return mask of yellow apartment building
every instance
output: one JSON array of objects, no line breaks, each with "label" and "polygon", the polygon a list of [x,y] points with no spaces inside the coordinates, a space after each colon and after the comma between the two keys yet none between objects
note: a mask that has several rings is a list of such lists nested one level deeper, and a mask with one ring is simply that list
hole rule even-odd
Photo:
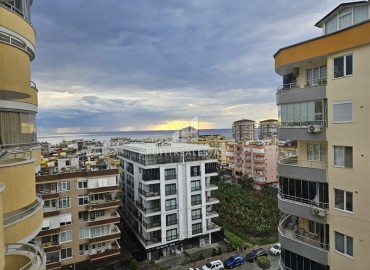
[{"label": "yellow apartment building", "polygon": [[35,243],[29,243],[39,232],[42,228],[43,210],[43,202],[41,197],[36,194],[35,173],[40,165],[40,148],[37,144],[36,123],[36,115],[38,106],[36,85],[31,81],[30,68],[30,63],[35,57],[35,31],[30,21],[30,8],[33,0],[24,0],[8,1],[0,0],[0,7],[0,149],[0,269],[46,269],[46,257],[42,248]]},{"label": "yellow apartment building", "polygon": [[278,130],[278,139],[285,141],[294,141],[296,146],[295,154],[280,156],[278,163],[278,171],[280,184],[279,197],[279,208],[286,213],[279,225],[279,240],[282,245],[280,268],[296,270],[318,269],[323,270],[360,269],[370,269],[370,258],[368,254],[370,247],[370,199],[369,195],[370,187],[370,139],[370,82],[369,78],[370,66],[370,4],[367,0],[340,4],[314,25],[322,29],[322,36],[279,49],[275,55],[275,70],[283,79],[283,84],[278,88],[277,99],[280,126]]}]

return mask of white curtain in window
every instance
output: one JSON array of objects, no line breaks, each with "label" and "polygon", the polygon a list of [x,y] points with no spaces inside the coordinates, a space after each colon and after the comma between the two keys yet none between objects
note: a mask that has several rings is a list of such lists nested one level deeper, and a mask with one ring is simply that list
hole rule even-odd
[{"label": "white curtain in window", "polygon": [[337,166],[344,166],[344,150],[342,146],[334,146],[334,165]]},{"label": "white curtain in window", "polygon": [[354,23],[358,23],[364,21],[368,19],[368,6],[359,6],[354,8]]},{"label": "white curtain in window", "polygon": [[344,29],[342,28],[348,27],[352,25],[352,13],[348,13],[350,14],[344,15],[339,17],[339,29]]},{"label": "white curtain in window", "polygon": [[326,22],[325,26],[326,34],[329,34],[334,32],[337,31],[337,16],[333,17],[333,18]]}]

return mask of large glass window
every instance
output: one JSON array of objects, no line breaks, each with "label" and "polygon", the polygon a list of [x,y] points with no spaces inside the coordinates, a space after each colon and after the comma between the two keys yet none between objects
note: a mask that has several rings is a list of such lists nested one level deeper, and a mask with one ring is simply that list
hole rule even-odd
[{"label": "large glass window", "polygon": [[201,200],[201,195],[199,194],[197,195],[195,195],[191,196],[191,204],[192,206],[201,204],[202,203]]},{"label": "large glass window", "polygon": [[167,184],[169,185],[165,185],[165,194],[167,195],[171,195],[176,194],[177,190],[176,192],[176,184]]},{"label": "large glass window", "polygon": [[167,226],[176,225],[178,223],[177,220],[177,214],[175,213],[176,214],[167,215],[166,218],[166,224]]},{"label": "large glass window", "polygon": [[0,144],[11,144],[28,143],[32,143],[37,142],[36,131],[36,115],[32,113],[8,112],[0,112]]},{"label": "large glass window", "polygon": [[335,189],[335,208],[348,211],[353,211],[353,194],[354,193],[341,190]]},{"label": "large glass window", "polygon": [[284,126],[296,126],[316,124],[322,124],[322,121],[325,121],[326,119],[324,112],[325,112],[325,104],[323,100],[314,101],[295,103],[283,104],[279,106],[279,118]]},{"label": "large glass window", "polygon": [[177,230],[176,228],[174,229],[168,230],[166,231],[167,241],[169,241],[177,239]]},{"label": "large glass window", "polygon": [[61,257],[62,261],[64,259],[71,258],[72,256],[72,248],[69,247],[61,249]]},{"label": "large glass window", "polygon": [[192,210],[192,220],[201,219],[202,215],[201,217],[201,209],[194,209],[196,210]]},{"label": "large glass window", "polygon": [[62,243],[72,241],[72,231],[63,231],[65,232],[61,232],[60,235],[60,242]]},{"label": "large glass window", "polygon": [[192,233],[193,235],[196,234],[202,233],[202,224],[200,223],[196,223],[198,224],[193,224],[192,227]]},{"label": "large glass window", "polygon": [[326,82],[327,74],[327,69],[326,65],[324,65],[322,66],[306,70],[307,79],[307,83],[309,86],[321,84]]},{"label": "large glass window", "polygon": [[167,180],[176,179],[177,175],[176,177],[176,169],[174,168],[172,169],[165,169],[165,180]]},{"label": "large glass window", "polygon": [[200,166],[191,166],[190,171],[191,169],[191,175],[192,177],[196,176],[200,176]]},{"label": "large glass window", "polygon": [[353,59],[352,54],[348,54],[350,55],[343,56],[336,58],[334,58],[334,75],[333,73],[334,78],[338,78],[352,75],[353,71]]},{"label": "large glass window", "polygon": [[317,161],[326,162],[326,145],[322,144],[314,144],[308,143],[307,146],[307,159],[311,161]]},{"label": "large glass window", "polygon": [[334,146],[334,166],[349,168],[352,168],[353,166],[353,161],[352,147],[338,146]]},{"label": "large glass window", "polygon": [[166,206],[166,211],[176,209],[177,207],[176,200],[175,198],[173,199],[166,200],[165,204]]},{"label": "large glass window", "polygon": [[59,208],[70,208],[71,206],[70,201],[70,197],[62,197],[60,198],[59,199]]},{"label": "large glass window", "polygon": [[198,181],[191,181],[191,191],[197,191],[201,189],[200,180],[196,180]]},{"label": "large glass window", "polygon": [[338,232],[335,232],[335,250],[341,253],[351,256],[353,256],[353,238],[351,237]]}]

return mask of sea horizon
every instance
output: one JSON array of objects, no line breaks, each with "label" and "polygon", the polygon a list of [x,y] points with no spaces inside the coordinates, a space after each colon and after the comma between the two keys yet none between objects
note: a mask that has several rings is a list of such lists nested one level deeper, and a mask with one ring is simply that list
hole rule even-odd
[{"label": "sea horizon", "polygon": [[[103,142],[108,141],[112,138],[119,137],[127,137],[133,139],[147,139],[151,138],[156,139],[162,139],[171,138],[173,133],[178,130],[144,130],[142,131],[114,131],[98,132],[64,133],[60,133],[38,134],[38,142],[47,142],[53,144],[61,143],[64,139],[65,141],[76,140],[95,140]],[[227,128],[223,129],[199,129],[199,135],[222,135],[225,137],[231,138],[231,128]]]}]

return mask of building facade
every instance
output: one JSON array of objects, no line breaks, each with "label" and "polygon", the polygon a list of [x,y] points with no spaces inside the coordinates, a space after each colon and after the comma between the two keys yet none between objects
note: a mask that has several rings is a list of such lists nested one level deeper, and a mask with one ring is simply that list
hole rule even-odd
[{"label": "building facade", "polygon": [[36,85],[31,81],[30,63],[35,57],[35,31],[30,21],[30,8],[32,4],[31,0],[6,1],[0,0],[0,123],[0,269],[46,269],[46,257],[42,248],[34,243],[29,243],[39,232],[42,228],[43,210],[43,202],[41,196],[36,194],[35,173],[40,165],[40,148],[37,144],[36,123],[36,115],[38,106]]},{"label": "building facade", "polygon": [[274,119],[268,119],[259,122],[260,135],[259,139],[262,140],[275,140],[277,136],[278,120]]},{"label": "building facade", "polygon": [[243,141],[254,140],[255,138],[255,121],[246,119],[241,119],[243,120],[239,120],[232,123],[232,131],[233,139],[236,141]]},{"label": "building facade", "polygon": [[212,210],[212,205],[220,202],[212,196],[212,191],[218,187],[210,183],[210,178],[217,175],[217,160],[209,158],[209,146],[205,145],[178,143],[157,143],[155,144],[130,144],[122,147],[119,155],[124,178],[123,185],[123,201],[122,213],[124,221],[136,236],[145,250],[149,260],[158,258],[177,251],[181,251],[185,247],[193,247],[212,242],[211,234],[221,228],[212,222],[212,218],[217,217],[217,213]]},{"label": "building facade", "polygon": [[277,146],[267,141],[249,141],[251,142],[237,143],[228,143],[228,148],[226,153],[228,168],[226,166],[227,174],[237,178],[247,174],[254,179],[254,187],[259,190],[264,185],[277,184],[278,180],[277,175],[277,168],[276,161],[278,152],[277,151]]},{"label": "building facade", "polygon": [[285,154],[278,160],[278,171],[280,184],[279,199],[279,208],[286,213],[279,225],[279,240],[282,244],[281,269],[332,269],[369,269],[370,259],[367,253],[370,247],[370,215],[368,209],[370,184],[368,180],[370,157],[370,129],[369,120],[370,83],[369,79],[370,67],[370,6],[368,0],[341,4],[319,21],[316,26],[323,29],[323,35],[319,37],[280,49],[275,55],[275,71],[283,77],[283,85],[278,88],[277,99],[280,126],[278,130],[278,139],[285,141],[295,142],[296,148],[295,156],[291,151],[281,151]]}]

